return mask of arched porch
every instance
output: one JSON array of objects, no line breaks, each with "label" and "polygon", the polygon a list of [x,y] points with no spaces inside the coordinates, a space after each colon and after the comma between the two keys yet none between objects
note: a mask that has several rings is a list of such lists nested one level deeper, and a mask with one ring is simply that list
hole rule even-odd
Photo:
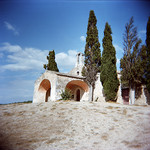
[{"label": "arched porch", "polygon": [[48,100],[51,94],[51,85],[49,80],[48,79],[44,79],[40,84],[38,91],[39,93],[39,97],[42,101],[47,102],[48,102]]},{"label": "arched porch", "polygon": [[69,82],[66,86],[67,89],[71,90],[73,95],[72,94],[72,99],[76,101],[85,101],[83,100],[87,99],[87,93],[89,89],[88,84],[86,82],[79,80],[73,80]]}]

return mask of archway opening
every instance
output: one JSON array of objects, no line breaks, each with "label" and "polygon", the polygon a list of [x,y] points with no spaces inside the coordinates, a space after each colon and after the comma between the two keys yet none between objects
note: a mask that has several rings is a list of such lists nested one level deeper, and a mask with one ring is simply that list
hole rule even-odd
[{"label": "archway opening", "polygon": [[129,104],[129,88],[126,88],[122,89],[122,92],[123,104]]},{"label": "archway opening", "polygon": [[66,86],[67,89],[71,90],[71,91],[73,95],[72,96],[72,100],[78,101],[82,100],[82,98],[85,92],[88,92],[89,88],[86,82],[79,80],[72,80],[74,81],[70,81]]},{"label": "archway opening", "polygon": [[41,99],[45,101],[46,102],[48,102],[48,98],[50,97],[51,89],[51,85],[49,80],[48,79],[44,79],[40,84],[38,92],[39,90]]}]

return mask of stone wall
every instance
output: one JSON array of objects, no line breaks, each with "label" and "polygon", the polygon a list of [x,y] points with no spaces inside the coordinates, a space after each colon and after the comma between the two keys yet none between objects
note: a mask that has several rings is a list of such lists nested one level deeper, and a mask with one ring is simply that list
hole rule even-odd
[{"label": "stone wall", "polygon": [[49,96],[48,101],[55,101],[56,89],[56,85],[57,77],[55,73],[56,72],[50,71],[52,72],[47,71],[35,81],[34,88],[33,103],[38,102],[45,102],[46,91],[41,92],[40,89],[40,85],[44,79],[47,79],[50,83],[51,90],[50,93],[50,98]]},{"label": "stone wall", "polygon": [[41,84],[44,80],[48,80],[50,83],[50,95],[48,99],[48,101],[55,101],[61,99],[61,95],[62,91],[64,91],[68,84],[71,83],[73,87],[74,88],[71,88],[72,91],[74,96],[74,100],[76,100],[76,93],[79,88],[80,92],[80,97],[81,97],[80,101],[88,101],[89,91],[84,88],[85,85],[88,90],[88,85],[85,83],[84,78],[85,77],[78,76],[74,76],[62,73],[60,73],[52,71],[46,71],[44,74],[35,81],[34,90],[33,103],[38,102],[45,102],[46,97],[46,93],[48,89],[49,88],[41,90],[40,91],[42,84]]},{"label": "stone wall", "polygon": [[[33,101],[34,103],[36,102],[55,101],[61,99],[61,93],[66,89],[64,88],[69,88],[72,92],[73,96],[72,100],[77,100],[77,90],[80,90],[80,101],[90,101],[89,98],[91,93],[90,92],[90,86],[85,82],[85,78],[81,76],[77,75],[71,75],[57,72],[51,71],[45,71],[45,73],[40,76],[35,82],[34,91]],[[102,85],[100,81],[100,75],[98,72],[97,77],[98,78],[95,84],[94,97],[94,101],[103,102],[105,102],[105,98],[103,95],[103,89]],[[142,94],[139,98],[135,100],[135,104],[146,104],[146,99],[149,100],[149,94],[146,98],[145,93],[143,88],[142,90]],[[120,84],[118,91],[117,98],[117,102],[123,104],[123,100],[121,94],[121,86]],[[46,82],[50,85],[48,86],[44,85],[44,82]],[[118,77],[120,81],[120,75],[118,72]]]},{"label": "stone wall", "polygon": [[[56,89],[57,93],[56,91],[57,96],[56,94],[56,99],[61,99],[61,94],[63,90],[64,92],[65,88],[68,88],[69,87],[72,92],[72,93],[74,96],[73,100],[76,100],[76,93],[78,89],[80,90],[80,94],[81,100],[79,101],[88,101],[88,94],[89,92],[84,90],[83,84],[81,83],[83,83],[88,86],[85,82],[83,77],[75,76],[69,76],[68,74],[68,76],[64,74],[58,74],[57,77],[57,84]],[[70,82],[71,85],[72,83],[72,87],[70,87],[68,86]]]},{"label": "stone wall", "polygon": [[105,102],[105,97],[103,95],[103,87],[100,80],[100,73],[98,73],[97,76],[97,81],[95,83],[94,96],[94,101],[103,102]]}]

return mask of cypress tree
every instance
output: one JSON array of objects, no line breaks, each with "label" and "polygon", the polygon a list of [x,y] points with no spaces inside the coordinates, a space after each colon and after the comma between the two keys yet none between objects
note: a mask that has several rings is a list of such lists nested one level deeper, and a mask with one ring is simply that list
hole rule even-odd
[{"label": "cypress tree", "polygon": [[145,55],[146,51],[145,46],[143,46],[141,47],[140,45],[142,41],[139,39],[138,39],[136,26],[135,28],[133,24],[133,23],[133,16],[127,24],[126,23],[125,29],[125,33],[123,37],[124,41],[123,43],[124,45],[124,55],[120,62],[121,74],[121,81],[122,83],[126,83],[127,86],[128,84],[129,90],[129,100],[130,104],[134,104],[135,100],[135,89],[137,85],[142,85],[144,81],[143,79],[144,75],[145,65]]},{"label": "cypress tree", "polygon": [[54,71],[59,72],[59,70],[57,66],[57,63],[55,61],[55,54],[54,49],[53,51],[49,51],[49,56],[47,56],[48,64],[46,64],[48,65],[44,64],[44,69]]},{"label": "cypress tree", "polygon": [[104,32],[103,45],[102,61],[101,68],[101,72],[100,77],[103,87],[105,98],[106,101],[110,100],[112,101],[116,100],[116,97],[119,85],[119,81],[117,77],[116,60],[116,53],[115,49],[112,44],[112,35],[111,37],[112,31],[110,25],[107,23],[106,23]]},{"label": "cypress tree", "polygon": [[93,10],[91,10],[89,16],[88,22],[87,33],[85,49],[84,54],[85,52],[85,66],[83,70],[83,74],[85,75],[87,83],[90,85],[90,96],[89,96],[91,101],[93,101],[93,97],[95,85],[95,81],[97,80],[97,76],[96,76],[99,71],[100,73],[101,58],[100,45],[98,37],[98,32],[96,24],[97,24],[97,20]]},{"label": "cypress tree", "polygon": [[142,45],[140,49],[140,51],[138,55],[139,59],[139,63],[140,69],[139,67],[140,71],[139,72],[141,73],[140,80],[141,85],[145,85],[146,83],[146,79],[145,75],[146,69],[147,57],[146,46],[144,45]]},{"label": "cypress tree", "polygon": [[147,89],[149,92],[150,94],[150,16],[147,23],[146,41],[146,44],[147,58],[146,74],[146,85]]}]

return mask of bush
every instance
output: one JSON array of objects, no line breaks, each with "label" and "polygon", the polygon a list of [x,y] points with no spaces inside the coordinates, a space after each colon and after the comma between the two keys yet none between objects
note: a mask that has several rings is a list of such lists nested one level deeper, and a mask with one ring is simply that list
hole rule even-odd
[{"label": "bush", "polygon": [[71,90],[67,89],[66,88],[64,92],[63,90],[61,94],[62,100],[67,100],[71,99],[72,95],[72,94]]}]

